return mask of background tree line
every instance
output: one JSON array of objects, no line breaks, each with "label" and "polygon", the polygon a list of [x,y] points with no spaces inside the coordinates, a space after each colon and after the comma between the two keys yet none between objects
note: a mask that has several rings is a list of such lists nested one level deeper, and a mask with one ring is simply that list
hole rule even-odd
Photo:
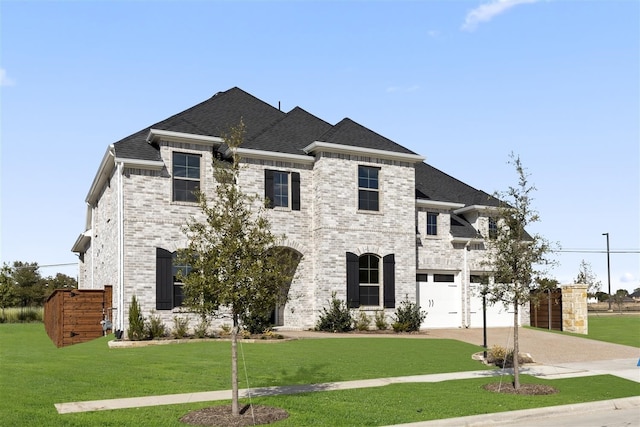
[{"label": "background tree line", "polygon": [[11,307],[38,307],[43,306],[45,301],[55,289],[64,288],[77,288],[77,279],[58,272],[55,276],[42,277],[38,263],[34,262],[27,262],[15,261],[10,265],[5,263],[0,271],[0,308],[3,309]]}]

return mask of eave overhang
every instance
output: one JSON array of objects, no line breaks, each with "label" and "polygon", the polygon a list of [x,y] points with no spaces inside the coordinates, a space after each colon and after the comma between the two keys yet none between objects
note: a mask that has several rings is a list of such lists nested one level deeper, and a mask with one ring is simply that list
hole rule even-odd
[{"label": "eave overhang", "polygon": [[85,253],[88,246],[91,241],[92,230],[90,229],[79,235],[74,244],[71,251],[77,253]]},{"label": "eave overhang", "polygon": [[286,161],[295,163],[312,164],[315,162],[315,158],[311,156],[277,152],[242,148],[236,148],[234,149],[228,148],[224,154],[225,157],[231,157],[234,152],[241,158],[249,158],[269,160],[280,161]]},{"label": "eave overhang", "polygon": [[353,146],[324,142],[320,141],[316,141],[303,148],[304,152],[308,153],[323,152],[321,151],[343,154],[362,156],[369,156],[383,159],[408,162],[411,163],[418,163],[424,161],[425,157],[415,154],[401,153],[389,151]]},{"label": "eave overhang", "polygon": [[216,148],[224,143],[224,139],[220,137],[194,134],[156,129],[151,128],[145,140],[149,143],[155,142],[161,139],[173,142],[179,142],[196,143],[211,146]]},{"label": "eave overhang", "polygon": [[458,215],[463,214],[469,212],[489,212],[494,213],[498,212],[500,208],[495,206],[477,205],[469,205],[453,211],[454,213]]},{"label": "eave overhang", "polygon": [[433,200],[420,199],[416,199],[416,207],[449,210],[453,210],[461,208],[465,206],[463,203],[459,203],[439,201]]}]

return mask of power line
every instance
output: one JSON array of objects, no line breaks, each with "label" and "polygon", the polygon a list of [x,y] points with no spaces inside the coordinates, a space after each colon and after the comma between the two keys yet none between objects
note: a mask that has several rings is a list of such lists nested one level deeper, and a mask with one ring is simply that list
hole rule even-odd
[{"label": "power line", "polygon": [[[606,254],[607,252],[606,250],[586,249],[562,249],[555,252],[572,253],[601,253]],[[636,253],[640,253],[640,249],[630,249],[626,250],[624,249],[622,250],[610,250],[609,253],[614,254],[614,253],[623,254]]]}]

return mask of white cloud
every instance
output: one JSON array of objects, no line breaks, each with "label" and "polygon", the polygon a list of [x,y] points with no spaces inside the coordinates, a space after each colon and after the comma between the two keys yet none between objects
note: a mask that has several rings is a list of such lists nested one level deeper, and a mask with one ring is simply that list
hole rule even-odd
[{"label": "white cloud", "polygon": [[628,272],[627,272],[622,276],[620,278],[620,282],[624,283],[628,283],[635,282],[637,281],[634,276],[634,275]]},{"label": "white cloud", "polygon": [[0,87],[10,86],[14,86],[15,85],[15,81],[7,76],[6,70],[2,68],[0,68]]},{"label": "white cloud", "polygon": [[462,26],[462,30],[469,31],[474,31],[479,23],[488,22],[496,16],[504,12],[513,7],[522,4],[538,2],[540,0],[492,0],[489,2],[481,5],[467,13],[464,24]]}]

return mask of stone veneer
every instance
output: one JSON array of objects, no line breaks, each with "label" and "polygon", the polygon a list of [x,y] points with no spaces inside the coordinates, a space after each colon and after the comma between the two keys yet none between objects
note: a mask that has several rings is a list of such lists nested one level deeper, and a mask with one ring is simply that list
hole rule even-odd
[{"label": "stone veneer", "polygon": [[569,332],[588,335],[588,319],[587,290],[588,286],[585,284],[562,285],[562,331]]}]

